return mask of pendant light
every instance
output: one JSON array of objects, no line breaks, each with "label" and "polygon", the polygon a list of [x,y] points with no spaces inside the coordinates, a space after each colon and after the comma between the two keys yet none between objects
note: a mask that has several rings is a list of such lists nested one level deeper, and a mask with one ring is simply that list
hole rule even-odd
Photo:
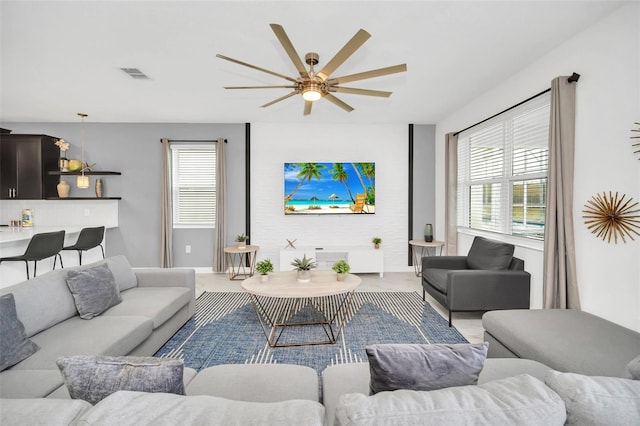
[{"label": "pendant light", "polygon": [[76,186],[81,189],[86,189],[90,187],[90,178],[84,174],[85,170],[84,148],[85,142],[85,130],[84,119],[89,115],[82,113],[77,113],[77,115],[81,117],[82,132],[81,135],[81,175],[77,176],[76,181]]}]

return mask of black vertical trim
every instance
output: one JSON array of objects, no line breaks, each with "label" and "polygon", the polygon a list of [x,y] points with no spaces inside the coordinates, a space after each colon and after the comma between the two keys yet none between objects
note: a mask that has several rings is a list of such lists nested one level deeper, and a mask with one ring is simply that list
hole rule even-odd
[{"label": "black vertical trim", "polygon": [[245,235],[249,236],[248,242],[251,243],[251,219],[250,215],[251,199],[251,190],[250,177],[251,179],[250,167],[251,163],[250,158],[251,137],[250,128],[250,123],[245,123]]},{"label": "black vertical trim", "polygon": [[408,266],[413,266],[413,261],[411,252],[411,248],[408,242],[413,238],[413,179],[414,135],[414,125],[409,123],[408,132],[408,237],[407,244]]}]

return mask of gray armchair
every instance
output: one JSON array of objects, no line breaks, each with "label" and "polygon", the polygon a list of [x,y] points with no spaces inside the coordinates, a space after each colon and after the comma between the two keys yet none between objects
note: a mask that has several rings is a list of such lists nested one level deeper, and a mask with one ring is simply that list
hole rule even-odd
[{"label": "gray armchair", "polygon": [[450,327],[452,322],[452,312],[469,311],[483,311],[505,309],[530,309],[530,274],[524,270],[524,261],[513,256],[514,245],[490,240],[476,236],[467,256],[430,256],[422,258],[422,273],[423,301],[426,292],[448,310]]}]

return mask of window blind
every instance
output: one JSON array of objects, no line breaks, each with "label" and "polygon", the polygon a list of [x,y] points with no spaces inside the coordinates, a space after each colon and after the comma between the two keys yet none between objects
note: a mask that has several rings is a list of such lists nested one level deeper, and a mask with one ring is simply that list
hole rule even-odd
[{"label": "window blind", "polygon": [[546,200],[546,180],[548,167],[549,97],[547,93],[495,117],[480,125],[459,134],[458,146],[458,226],[543,240]]},{"label": "window blind", "polygon": [[171,148],[172,152],[173,211],[173,218],[174,226],[213,226],[215,221],[216,199],[215,195],[216,181],[215,171],[216,167],[216,153],[215,144],[201,144],[195,145],[172,144]]}]

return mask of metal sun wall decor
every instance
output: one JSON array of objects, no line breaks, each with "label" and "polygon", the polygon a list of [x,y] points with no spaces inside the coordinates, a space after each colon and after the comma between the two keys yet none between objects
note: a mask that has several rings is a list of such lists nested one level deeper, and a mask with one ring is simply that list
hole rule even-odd
[{"label": "metal sun wall decor", "polygon": [[626,195],[619,196],[617,191],[614,197],[610,190],[608,196],[604,191],[602,194],[598,193],[589,200],[585,206],[584,214],[585,224],[592,233],[610,243],[612,235],[616,244],[618,240],[619,235],[625,244],[626,242],[625,235],[634,240],[632,233],[640,237],[640,215],[637,214],[640,209],[634,209],[640,202],[633,202],[633,198],[629,197],[625,202]]},{"label": "metal sun wall decor", "polygon": [[[632,139],[631,143],[634,150],[633,152],[638,158],[639,161],[640,159],[640,142],[638,141],[634,141],[634,139],[640,139],[640,135],[633,135],[629,138]],[[636,129],[632,129],[631,132],[633,132],[640,133],[640,122],[635,122],[633,123],[639,127]]]}]

